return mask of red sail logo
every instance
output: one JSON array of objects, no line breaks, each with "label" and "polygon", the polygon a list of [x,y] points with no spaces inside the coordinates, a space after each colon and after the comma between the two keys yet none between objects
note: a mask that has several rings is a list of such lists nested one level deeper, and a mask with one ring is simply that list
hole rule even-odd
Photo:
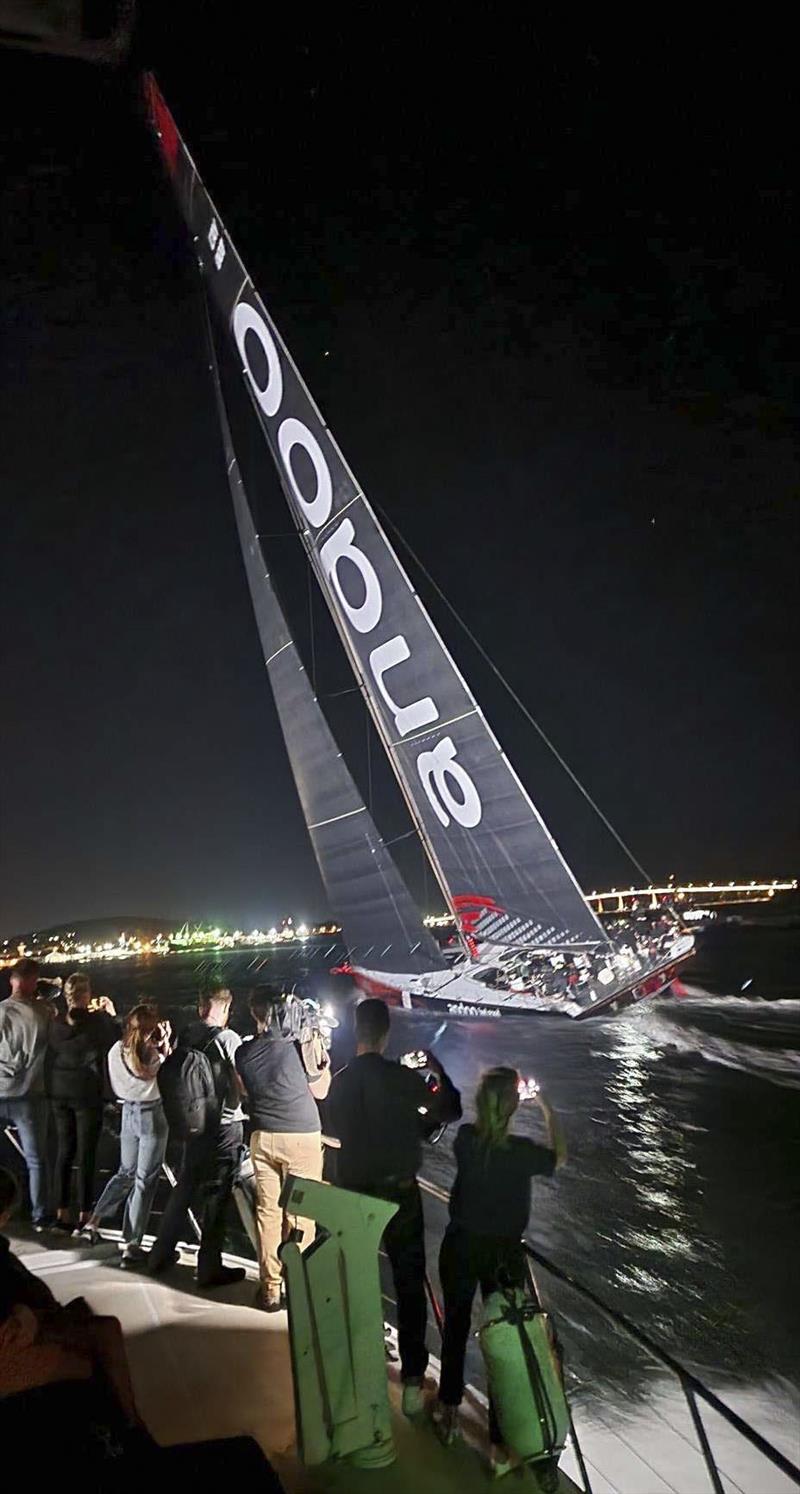
[{"label": "red sail logo", "polygon": [[477,958],[478,948],[476,936],[478,925],[484,913],[503,914],[505,910],[492,898],[475,894],[462,894],[453,897],[453,905],[457,913],[460,927],[469,951],[473,958]]},{"label": "red sail logo", "polygon": [[175,174],[179,150],[179,137],[176,125],[152,75],[148,75],[145,83],[147,99],[152,123],[157,133],[162,157],[171,175]]}]

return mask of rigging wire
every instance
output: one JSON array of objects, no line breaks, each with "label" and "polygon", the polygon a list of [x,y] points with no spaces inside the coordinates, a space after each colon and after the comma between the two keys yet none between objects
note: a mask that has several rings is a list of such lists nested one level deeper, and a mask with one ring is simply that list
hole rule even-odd
[{"label": "rigging wire", "polygon": [[313,594],[311,567],[306,565],[310,645],[310,673],[313,693],[316,697],[316,663]]},{"label": "rigging wire", "polygon": [[367,788],[367,801],[371,816],[373,812],[373,790],[371,744],[371,724],[369,710],[365,701],[364,706],[366,746]]},{"label": "rigging wire", "polygon": [[522,699],[504,675],[466,622],[432,576],[410,544],[381,507],[375,504],[380,517],[405,550],[476,649],[572,782],[609,832],[637,871],[645,880],[646,884],[653,886],[652,878],[630,849],[545,731],[536,720]]}]

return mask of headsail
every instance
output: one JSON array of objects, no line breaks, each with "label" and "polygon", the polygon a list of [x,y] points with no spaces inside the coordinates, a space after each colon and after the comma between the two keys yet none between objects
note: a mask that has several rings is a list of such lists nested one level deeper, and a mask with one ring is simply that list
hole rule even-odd
[{"label": "headsail", "polygon": [[374,969],[418,973],[444,968],[441,950],[422,923],[421,917],[360,795],[317,702],[268,573],[235,454],[210,325],[207,325],[209,354],[228,476],[241,546],[262,647],[284,739],[313,847],[332,909],[342,924],[351,958]]},{"label": "headsail", "polygon": [[375,515],[326,426],[226,232],[153,78],[145,84],[150,115],[209,290],[237,347],[245,382],[275,463],[293,517],[441,887],[468,938],[529,947],[596,945],[607,937],[413,589]]}]

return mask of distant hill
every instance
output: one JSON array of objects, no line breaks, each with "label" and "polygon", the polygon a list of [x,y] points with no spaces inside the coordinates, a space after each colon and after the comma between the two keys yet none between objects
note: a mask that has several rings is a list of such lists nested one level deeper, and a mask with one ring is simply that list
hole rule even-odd
[{"label": "distant hill", "polygon": [[73,935],[78,943],[98,943],[111,940],[115,942],[120,934],[148,939],[160,933],[166,934],[182,926],[184,920],[180,918],[167,919],[148,916],[120,916],[108,918],[85,920],[74,922],[67,921],[11,935],[2,941],[13,947],[22,942],[29,946],[34,941],[39,945],[59,936]]}]

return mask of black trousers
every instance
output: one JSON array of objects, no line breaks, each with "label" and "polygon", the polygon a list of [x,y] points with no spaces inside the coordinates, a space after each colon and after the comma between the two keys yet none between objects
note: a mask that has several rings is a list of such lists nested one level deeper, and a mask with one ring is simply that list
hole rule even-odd
[{"label": "black trousers", "polygon": [[[440,1249],[439,1269],[444,1305],[444,1320],[439,1397],[444,1405],[457,1406],[462,1398],[464,1387],[464,1366],[475,1294],[479,1285],[484,1299],[502,1285],[522,1286],[526,1280],[524,1256],[520,1242],[501,1237],[476,1235],[449,1224]],[[490,1438],[498,1445],[502,1440],[493,1405],[490,1400],[489,1409]]]},{"label": "black trousers", "polygon": [[201,1136],[186,1143],[176,1186],[171,1191],[150,1256],[150,1268],[157,1270],[169,1263],[179,1241],[189,1229],[188,1210],[193,1207],[199,1216],[201,1239],[196,1272],[200,1281],[219,1270],[225,1235],[227,1207],[239,1165],[243,1131],[241,1122],[223,1125],[212,1137]]},{"label": "black trousers", "polygon": [[55,1172],[55,1199],[57,1208],[64,1210],[70,1208],[73,1166],[77,1166],[77,1188],[78,1208],[81,1214],[90,1213],[95,1193],[94,1184],[97,1148],[102,1127],[103,1107],[78,1105],[64,1100],[53,1100],[52,1105],[57,1141]]},{"label": "black trousers", "polygon": [[402,1377],[406,1381],[424,1376],[428,1361],[426,1342],[427,1316],[427,1301],[425,1285],[425,1247],[424,1220],[421,1195],[418,1183],[414,1180],[406,1183],[381,1185],[359,1190],[398,1204],[398,1212],[389,1223],[382,1240],[391,1266],[397,1302],[397,1328]]}]

